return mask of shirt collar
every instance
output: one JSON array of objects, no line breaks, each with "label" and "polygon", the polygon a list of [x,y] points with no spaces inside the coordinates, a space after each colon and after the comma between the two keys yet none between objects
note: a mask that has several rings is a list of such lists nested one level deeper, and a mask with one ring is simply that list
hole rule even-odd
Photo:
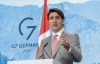
[{"label": "shirt collar", "polygon": [[60,37],[61,35],[64,30],[64,28],[61,29],[61,30],[56,33],[55,34],[53,31],[53,36],[56,34],[57,34],[60,39]]}]

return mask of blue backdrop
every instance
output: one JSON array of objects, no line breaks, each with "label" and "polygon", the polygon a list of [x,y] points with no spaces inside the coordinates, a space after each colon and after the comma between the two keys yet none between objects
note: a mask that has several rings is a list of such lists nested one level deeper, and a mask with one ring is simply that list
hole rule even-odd
[{"label": "blue backdrop", "polygon": [[[0,4],[0,64],[7,64],[7,61],[20,60],[31,60],[35,59],[36,51],[36,47],[38,42],[39,32],[40,25],[41,21],[42,11],[43,7],[39,7],[35,5],[26,5],[21,7],[15,6],[6,5]],[[57,4],[50,4],[49,3],[48,8],[58,8],[62,10],[64,12],[65,16],[64,28],[69,31],[74,32],[78,34],[79,34],[81,46],[82,52],[83,57],[81,62],[79,63],[73,63],[76,64],[100,64],[100,29],[100,1],[87,1],[89,2],[81,3],[73,3],[65,2]]]}]

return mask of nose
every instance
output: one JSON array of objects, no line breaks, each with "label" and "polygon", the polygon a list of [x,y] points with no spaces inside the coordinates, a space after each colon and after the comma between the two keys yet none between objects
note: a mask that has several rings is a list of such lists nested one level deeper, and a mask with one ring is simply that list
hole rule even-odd
[{"label": "nose", "polygon": [[53,22],[57,22],[57,20],[58,19],[54,18]]}]

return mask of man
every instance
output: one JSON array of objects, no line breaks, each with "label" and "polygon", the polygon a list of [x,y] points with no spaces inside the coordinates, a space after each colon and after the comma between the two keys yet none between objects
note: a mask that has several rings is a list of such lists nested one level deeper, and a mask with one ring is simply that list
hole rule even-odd
[{"label": "man", "polygon": [[60,61],[61,64],[73,64],[73,61],[78,62],[80,62],[82,58],[80,46],[79,38],[77,34],[70,33],[65,31],[63,27],[64,19],[64,15],[62,11],[56,8],[52,8],[54,9],[50,9],[48,15],[49,24],[52,30],[52,35],[47,38],[43,40],[42,40],[40,48],[38,55],[38,59],[55,59],[59,61]]}]

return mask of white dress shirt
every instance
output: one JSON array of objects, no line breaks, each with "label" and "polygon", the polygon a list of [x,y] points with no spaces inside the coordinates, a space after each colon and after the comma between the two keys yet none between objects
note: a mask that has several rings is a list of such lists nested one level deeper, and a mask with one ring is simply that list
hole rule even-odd
[{"label": "white dress shirt", "polygon": [[58,42],[61,35],[64,30],[64,28],[63,28],[58,32],[56,33],[52,32],[52,36],[53,34],[52,39],[54,35],[57,34],[57,40]]}]

